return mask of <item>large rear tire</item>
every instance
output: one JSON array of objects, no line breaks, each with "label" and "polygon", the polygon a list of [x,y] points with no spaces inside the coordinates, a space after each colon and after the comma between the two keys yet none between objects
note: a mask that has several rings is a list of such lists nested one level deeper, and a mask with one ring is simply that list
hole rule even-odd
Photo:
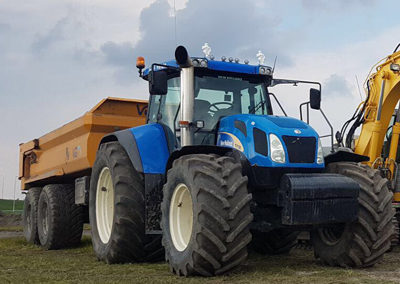
[{"label": "large rear tire", "polygon": [[36,244],[40,244],[40,242],[38,234],[37,221],[38,203],[40,195],[42,189],[38,187],[33,187],[35,188],[30,188],[28,192],[25,197],[24,203],[23,220],[23,233],[25,238],[28,243]]},{"label": "large rear tire", "polygon": [[162,215],[163,243],[171,271],[179,275],[187,276],[194,275],[210,276],[224,273],[236,267],[247,259],[247,246],[251,240],[251,234],[249,230],[249,224],[253,221],[253,216],[250,211],[250,203],[252,196],[247,190],[247,177],[242,176],[240,164],[235,162],[233,158],[214,155],[199,154],[183,156],[174,161],[172,168],[168,171],[167,180],[163,190]]},{"label": "large rear tire", "polygon": [[[398,216],[394,216],[392,220],[393,225],[394,229],[394,233],[391,238],[391,249],[399,245],[399,239],[400,231],[398,219]],[[396,211],[396,215],[398,214]]]},{"label": "large rear tire", "polygon": [[67,184],[51,184],[44,187],[40,195],[38,207],[38,233],[41,246],[49,250],[75,246],[80,243],[83,230],[83,208],[80,206],[75,204],[74,193],[74,186]]},{"label": "large rear tire", "polygon": [[388,188],[387,183],[387,179],[381,177],[380,172],[365,165],[348,162],[333,163],[328,165],[327,171],[331,173],[337,173],[351,178],[358,182],[361,189],[359,195],[359,208],[358,219],[352,223],[329,228],[318,229],[312,233],[312,238],[315,254],[318,257],[324,262],[332,266],[351,267],[365,267],[372,266],[383,258],[384,253],[390,249],[391,243],[391,238],[394,233],[392,219],[395,213],[392,207],[392,194]]},{"label": "large rear tire", "polygon": [[97,153],[95,163],[92,170],[89,199],[89,214],[92,231],[92,241],[94,250],[98,259],[110,263],[142,262],[147,261],[155,261],[159,260],[165,255],[161,245],[161,235],[145,235],[145,198],[144,179],[142,175],[135,171],[129,158],[126,152],[118,142],[110,142],[101,145]]},{"label": "large rear tire", "polygon": [[288,254],[293,247],[297,244],[297,239],[299,232],[289,230],[281,229],[276,229],[272,231],[266,232],[252,231],[253,241],[252,239],[251,245],[254,251],[261,254],[268,254],[272,255],[281,254]]}]

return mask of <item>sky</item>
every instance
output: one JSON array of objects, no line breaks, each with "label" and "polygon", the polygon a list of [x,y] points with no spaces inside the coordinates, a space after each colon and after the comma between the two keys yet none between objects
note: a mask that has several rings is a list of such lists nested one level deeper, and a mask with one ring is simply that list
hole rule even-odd
[{"label": "sky", "polygon": [[[275,77],[316,81],[322,82],[322,107],[337,131],[365,96],[362,85],[371,68],[377,61],[391,53],[400,40],[400,24],[397,13],[400,3],[395,0],[294,0],[290,1],[254,0],[217,1],[205,0],[82,0],[78,1],[68,0],[1,0],[0,8],[0,191],[4,177],[4,198],[13,198],[14,186],[17,190],[16,198],[22,198],[15,178],[18,174],[18,144],[38,137],[80,116],[102,99],[109,96],[148,99],[148,85],[138,77],[135,62],[137,56],[144,56],[148,64],[172,59],[176,45],[185,45],[192,56],[201,56],[201,46],[208,41],[214,55],[217,59],[223,56],[250,60],[250,64],[257,64],[256,54],[260,49],[266,56],[266,63],[272,65],[277,56]],[[298,105],[308,99],[308,86],[285,86],[272,89],[290,116],[299,117]],[[321,135],[329,130],[317,114],[313,114],[311,123]],[[356,77],[360,85],[361,93],[357,89]]]}]

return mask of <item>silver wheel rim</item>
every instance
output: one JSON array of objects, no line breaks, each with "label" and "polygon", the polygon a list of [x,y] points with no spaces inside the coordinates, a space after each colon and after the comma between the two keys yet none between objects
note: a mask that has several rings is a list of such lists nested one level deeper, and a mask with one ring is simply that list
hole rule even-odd
[{"label": "silver wheel rim", "polygon": [[101,171],[98,179],[96,193],[96,218],[97,228],[101,241],[106,244],[110,239],[113,222],[114,212],[114,189],[110,170],[108,167],[104,167]]},{"label": "silver wheel rim", "polygon": [[193,205],[192,198],[190,192],[188,188],[185,184],[181,183],[175,187],[171,200],[169,213],[170,233],[173,244],[178,251],[182,251],[186,249],[189,243],[192,234],[193,224]]}]

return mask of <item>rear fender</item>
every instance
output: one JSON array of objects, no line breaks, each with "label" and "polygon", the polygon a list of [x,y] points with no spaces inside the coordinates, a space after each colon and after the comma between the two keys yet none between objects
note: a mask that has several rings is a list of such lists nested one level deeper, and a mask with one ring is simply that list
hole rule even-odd
[{"label": "rear fender", "polygon": [[324,157],[325,162],[325,166],[326,166],[331,163],[338,162],[365,162],[369,161],[369,157],[367,156],[360,155],[353,152],[348,151],[344,149],[344,150],[339,149],[339,150]]}]

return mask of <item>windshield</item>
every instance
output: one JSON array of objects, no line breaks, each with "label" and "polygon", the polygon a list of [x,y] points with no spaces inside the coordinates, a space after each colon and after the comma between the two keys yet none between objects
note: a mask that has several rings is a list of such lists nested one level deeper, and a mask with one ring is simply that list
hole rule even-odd
[{"label": "windshield", "polygon": [[[203,130],[210,130],[214,128],[221,117],[237,114],[256,114],[261,115],[273,113],[264,83],[260,81],[250,81],[250,79],[245,79],[237,77],[217,76],[195,76],[195,88],[194,92],[195,100],[194,120],[200,120],[204,121],[204,126]],[[161,122],[174,130],[174,122],[180,119],[175,119],[178,115],[180,100],[180,78],[176,77],[168,80],[168,92],[166,96],[152,95],[150,99],[149,121],[156,122]]]}]

